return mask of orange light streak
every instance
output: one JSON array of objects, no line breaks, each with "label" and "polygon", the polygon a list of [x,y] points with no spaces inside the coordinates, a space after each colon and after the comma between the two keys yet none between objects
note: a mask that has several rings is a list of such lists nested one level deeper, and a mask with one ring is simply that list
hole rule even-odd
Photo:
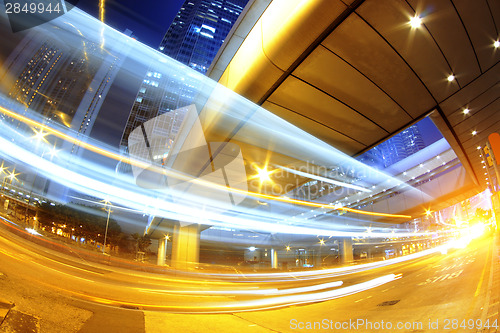
[{"label": "orange light streak", "polygon": [[119,161],[144,169],[148,168],[151,170],[153,168],[156,172],[182,180],[192,182],[204,186],[218,189],[252,197],[305,206],[335,210],[342,210],[348,212],[364,215],[384,217],[395,218],[399,218],[412,219],[410,215],[391,214],[387,213],[371,212],[344,207],[336,207],[333,205],[293,199],[287,197],[271,195],[255,192],[242,190],[228,187],[212,183],[184,175],[171,170],[166,170],[162,168],[153,166],[148,163],[124,157],[120,155],[95,146],[54,129],[43,124],[0,106],[0,111],[8,116],[31,126],[40,128],[44,131],[88,150],[113,159]]}]

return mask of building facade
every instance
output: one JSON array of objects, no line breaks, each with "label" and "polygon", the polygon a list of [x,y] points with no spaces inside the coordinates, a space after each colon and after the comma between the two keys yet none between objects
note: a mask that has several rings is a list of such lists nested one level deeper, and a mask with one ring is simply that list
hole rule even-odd
[{"label": "building facade", "polygon": [[[34,28],[29,31],[2,65],[0,76],[2,82],[1,93],[13,103],[21,106],[25,114],[39,114],[44,123],[65,132],[81,141],[86,141],[108,92],[130,48],[126,42],[111,49],[105,49],[96,41],[76,39],[73,34],[62,31],[55,25]],[[26,169],[22,174],[24,186],[30,187],[34,191],[46,196],[49,192],[58,193],[57,199],[63,199],[58,195],[64,196],[61,186],[40,177]],[[70,155],[72,159],[80,158],[83,152],[80,145],[51,136],[47,139],[53,148]],[[20,121],[10,118],[5,120],[11,128],[27,138],[33,137],[37,130]],[[124,34],[131,36],[131,31],[127,30]],[[46,152],[36,151],[43,156]]]},{"label": "building facade", "polygon": [[[163,38],[158,49],[162,53],[199,72],[204,74],[207,70],[232,27],[248,2],[248,0],[186,0]],[[185,75],[180,84],[169,79],[176,75],[182,75],[173,69],[171,73],[165,73],[159,70],[155,64],[151,64],[140,88],[130,113],[121,141],[121,149],[126,152],[128,143],[128,137],[133,130],[148,120],[173,110],[181,108],[190,104],[200,88],[198,80],[192,79],[189,75]],[[175,136],[175,130],[182,121],[182,114],[172,117],[173,133],[167,133],[168,136]]]}]

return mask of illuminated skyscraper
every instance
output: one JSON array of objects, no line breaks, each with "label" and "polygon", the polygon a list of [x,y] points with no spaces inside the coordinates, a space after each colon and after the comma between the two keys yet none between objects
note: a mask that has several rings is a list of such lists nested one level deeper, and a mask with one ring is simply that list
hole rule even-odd
[{"label": "illuminated skyscraper", "polygon": [[382,156],[384,166],[387,167],[402,160],[403,159],[412,155],[425,147],[424,141],[417,124],[411,126],[379,145],[378,148]]},{"label": "illuminated skyscraper", "polygon": [[206,72],[211,63],[233,25],[236,21],[249,0],[186,0],[165,35],[159,47],[161,52],[202,73]]},{"label": "illuminated skyscraper", "polygon": [[[210,65],[229,32],[249,0],[186,0],[165,35],[159,46],[159,51],[171,57],[201,73],[205,73]],[[197,84],[198,80],[191,80],[189,76],[184,77],[181,85],[170,82],[165,78],[170,76],[157,70],[154,63],[152,63],[144,79],[133,106],[122,137],[121,143],[122,149],[126,149],[128,139],[130,132],[148,120],[167,112],[181,108],[190,104],[199,88]],[[172,117],[172,132],[166,135],[174,136],[183,119],[183,115],[178,114]]]},{"label": "illuminated skyscraper", "polygon": [[[127,43],[115,44],[112,48],[104,49],[96,41],[75,39],[73,35],[62,33],[57,26],[47,24],[30,30],[13,51],[2,65],[0,75],[1,83],[0,92],[14,103],[24,106],[24,111],[42,114],[45,123],[55,126],[60,125],[82,141],[86,141],[108,92],[131,46]],[[25,183],[33,183],[32,190],[45,193],[50,192],[62,193],[63,189],[49,190],[49,186],[59,186],[52,184],[26,170],[23,174]],[[53,147],[71,154],[72,158],[80,158],[83,152],[79,145],[50,136],[49,142]],[[10,117],[10,126],[29,137],[33,135],[35,129]],[[125,35],[131,35],[131,31],[127,30]]]}]

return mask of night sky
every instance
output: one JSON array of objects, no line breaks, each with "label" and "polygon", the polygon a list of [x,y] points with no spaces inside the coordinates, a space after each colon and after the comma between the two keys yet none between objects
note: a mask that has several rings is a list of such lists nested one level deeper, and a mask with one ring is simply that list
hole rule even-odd
[{"label": "night sky", "polygon": [[[105,0],[105,11],[104,22],[108,25],[122,32],[127,28],[133,31],[136,39],[149,46],[156,49],[159,45],[165,33],[185,0],[122,0],[118,1],[114,0]],[[99,0],[79,0],[76,6],[93,16],[98,18],[98,8]]]}]

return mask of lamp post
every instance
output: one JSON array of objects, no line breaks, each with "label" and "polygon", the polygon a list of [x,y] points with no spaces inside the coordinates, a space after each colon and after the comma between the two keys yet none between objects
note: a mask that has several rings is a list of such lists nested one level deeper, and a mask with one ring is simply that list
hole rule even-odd
[{"label": "lamp post", "polygon": [[106,199],[105,201],[104,199],[105,209],[107,212],[107,218],[105,232],[103,246],[103,253],[104,255],[105,251],[107,237],[109,222],[111,210],[111,202],[110,202]]},{"label": "lamp post", "polygon": [[[33,182],[30,191],[26,208],[25,215],[25,224],[28,224],[28,215],[29,207],[31,203],[31,199],[33,192],[38,176],[39,170],[37,166]],[[54,144],[54,147],[49,151],[44,151],[41,155],[40,157],[43,158],[46,153],[50,153],[50,161],[57,153],[57,151]],[[34,136],[38,143],[45,139],[46,134],[41,131]]]},{"label": "lamp post", "polygon": [[[8,170],[8,168],[6,167],[4,167],[4,161],[2,161],[2,164],[0,166],[0,175],[3,174],[7,175],[7,174],[6,170]],[[5,184],[6,178],[8,176],[5,176],[3,177],[2,188],[2,194],[4,191]]]},{"label": "lamp post", "polygon": [[10,179],[10,183],[12,186],[12,182],[15,180],[17,180],[17,176],[21,173],[15,173],[15,169],[7,176],[5,177]]}]

